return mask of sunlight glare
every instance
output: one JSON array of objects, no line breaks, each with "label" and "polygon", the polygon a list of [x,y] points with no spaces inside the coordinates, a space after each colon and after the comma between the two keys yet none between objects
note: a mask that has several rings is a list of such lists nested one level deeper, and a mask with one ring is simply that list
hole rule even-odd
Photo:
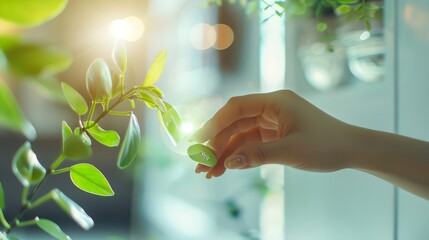
[{"label": "sunlight glare", "polygon": [[135,41],[139,39],[140,39],[143,34],[144,28],[143,22],[138,18],[133,16],[132,16],[121,19],[117,19],[111,22],[110,27],[110,32],[112,36],[116,38],[121,39],[128,41]]}]

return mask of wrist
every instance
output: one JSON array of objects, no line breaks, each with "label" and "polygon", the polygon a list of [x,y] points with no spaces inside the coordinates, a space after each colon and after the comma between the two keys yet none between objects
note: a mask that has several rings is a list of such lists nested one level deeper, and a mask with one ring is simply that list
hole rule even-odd
[{"label": "wrist", "polygon": [[378,169],[380,165],[383,165],[382,161],[386,158],[382,157],[382,156],[385,151],[386,146],[386,142],[382,139],[386,137],[382,135],[389,134],[373,130],[355,126],[350,125],[347,132],[347,136],[348,140],[345,143],[345,168],[347,168],[364,171],[374,171]]}]

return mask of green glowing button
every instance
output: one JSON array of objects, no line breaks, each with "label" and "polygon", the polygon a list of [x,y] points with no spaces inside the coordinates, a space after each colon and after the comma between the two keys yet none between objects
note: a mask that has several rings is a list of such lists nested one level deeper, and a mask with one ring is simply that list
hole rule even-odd
[{"label": "green glowing button", "polygon": [[194,144],[189,147],[187,151],[190,158],[195,161],[203,165],[210,166],[208,167],[213,167],[217,164],[217,159],[215,155],[210,148],[206,147],[205,145],[199,144]]}]

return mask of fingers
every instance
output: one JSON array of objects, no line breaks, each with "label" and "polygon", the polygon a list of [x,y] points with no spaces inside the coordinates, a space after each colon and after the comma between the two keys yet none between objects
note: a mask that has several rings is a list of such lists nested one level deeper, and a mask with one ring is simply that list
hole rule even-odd
[{"label": "fingers", "polygon": [[[251,118],[247,118],[241,119],[233,123],[218,134],[213,138],[209,140],[208,145],[212,148],[219,158],[225,147],[229,141],[232,136],[242,132],[246,132],[250,130],[255,128],[259,128],[261,132],[267,132],[261,129],[269,130],[273,130],[271,132],[277,132],[277,124],[263,115],[257,117]],[[263,141],[272,140],[273,134],[267,139],[263,139]],[[277,134],[274,136],[276,137],[279,135]]]},{"label": "fingers", "polygon": [[212,138],[235,122],[241,119],[254,117],[262,114],[267,106],[267,97],[263,94],[252,94],[243,96],[231,98],[205,125],[191,137],[191,139],[200,142],[204,142]]},{"label": "fingers", "polygon": [[265,164],[276,163],[282,163],[286,157],[288,150],[285,139],[275,141],[258,143],[246,144],[240,146],[232,153],[226,158],[224,164],[227,169],[243,169],[257,167]]},{"label": "fingers", "polygon": [[243,132],[246,132],[254,128],[258,127],[258,123],[256,118],[245,118],[235,122],[228,127],[226,128],[209,141],[208,144],[214,151],[219,159],[221,154],[228,143],[231,137],[236,134]]},{"label": "fingers", "polygon": [[195,170],[195,173],[207,172],[211,170],[212,169],[211,167],[200,164],[198,164]]},{"label": "fingers", "polygon": [[[277,135],[275,131],[271,130],[264,129],[258,128],[254,128],[254,129],[234,135],[229,142],[225,149],[222,153],[216,166],[210,169],[207,173],[206,177],[208,178],[221,176],[226,170],[224,162],[226,158],[236,151],[239,148],[244,145],[250,144],[261,143],[264,141],[275,139]],[[207,168],[199,168],[203,171],[207,170]]]}]

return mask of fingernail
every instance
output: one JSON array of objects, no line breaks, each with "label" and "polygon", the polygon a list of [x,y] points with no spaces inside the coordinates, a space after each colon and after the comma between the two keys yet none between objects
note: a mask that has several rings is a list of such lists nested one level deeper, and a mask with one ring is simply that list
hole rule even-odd
[{"label": "fingernail", "polygon": [[236,169],[245,167],[247,164],[245,157],[242,155],[239,155],[231,157],[226,160],[225,161],[225,167],[229,169]]},{"label": "fingernail", "polygon": [[202,172],[200,166],[197,166],[195,170],[195,174],[196,173],[198,174]]},{"label": "fingernail", "polygon": [[208,173],[207,173],[206,177],[207,179],[211,179],[212,178],[212,174]]}]

